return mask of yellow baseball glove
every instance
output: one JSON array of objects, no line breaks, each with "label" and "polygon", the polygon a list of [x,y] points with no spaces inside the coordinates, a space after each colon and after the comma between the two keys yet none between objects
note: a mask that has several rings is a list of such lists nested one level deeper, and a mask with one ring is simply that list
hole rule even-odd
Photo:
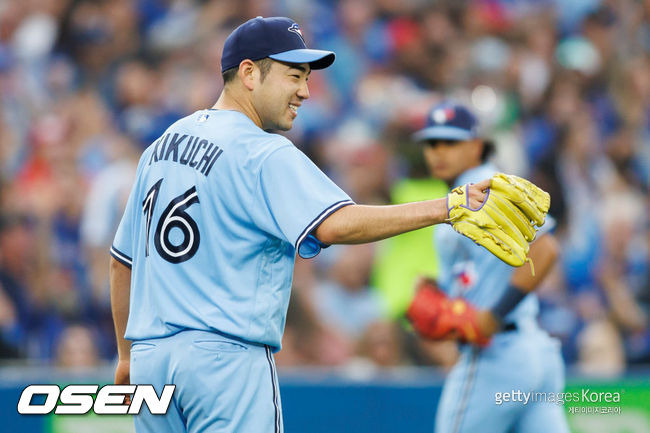
[{"label": "yellow baseball glove", "polygon": [[490,185],[483,203],[478,209],[471,209],[468,205],[467,185],[455,188],[447,195],[448,221],[456,231],[468,237],[485,248],[511,266],[522,266],[528,259],[529,243],[535,239],[536,230],[543,224],[550,205],[550,195],[532,183],[520,177],[498,173],[491,178]]}]

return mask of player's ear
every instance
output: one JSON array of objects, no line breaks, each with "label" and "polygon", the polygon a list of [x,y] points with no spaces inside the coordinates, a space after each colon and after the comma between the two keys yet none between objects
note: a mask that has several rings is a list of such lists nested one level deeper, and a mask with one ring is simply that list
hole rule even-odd
[{"label": "player's ear", "polygon": [[245,87],[249,90],[253,90],[256,79],[259,71],[254,62],[248,59],[245,59],[240,63],[238,73],[240,79]]}]

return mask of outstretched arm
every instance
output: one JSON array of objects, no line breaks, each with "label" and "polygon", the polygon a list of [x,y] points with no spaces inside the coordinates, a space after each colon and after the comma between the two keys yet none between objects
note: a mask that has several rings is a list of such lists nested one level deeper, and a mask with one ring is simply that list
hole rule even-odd
[{"label": "outstretched arm", "polygon": [[110,291],[112,312],[117,342],[118,354],[118,364],[115,374],[115,384],[130,384],[130,350],[131,342],[124,338],[129,312],[130,286],[132,270],[112,257],[110,259]]},{"label": "outstretched arm", "polygon": [[[444,222],[448,218],[446,199],[440,199],[396,205],[380,206],[352,205],[343,207],[332,214],[319,225],[314,234],[321,242],[328,244],[354,244],[372,242],[380,240],[413,230]],[[485,180],[469,187],[470,204],[471,208],[478,208],[485,199],[485,191],[489,186],[489,180]]]}]

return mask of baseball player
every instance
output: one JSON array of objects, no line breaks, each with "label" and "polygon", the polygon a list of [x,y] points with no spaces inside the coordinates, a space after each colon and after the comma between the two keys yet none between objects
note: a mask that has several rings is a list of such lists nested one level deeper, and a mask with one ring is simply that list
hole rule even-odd
[{"label": "baseball player", "polygon": [[[307,81],[311,71],[328,67],[334,61],[335,53],[307,48],[298,25],[289,17],[254,18],[237,27],[225,41],[221,61],[224,89],[214,106],[194,113],[175,122],[143,152],[129,199],[111,249],[111,299],[118,345],[117,384],[153,384],[159,394],[164,384],[176,384],[171,406],[166,416],[152,416],[145,407],[135,419],[136,432],[279,432],[283,430],[280,398],[273,353],[280,350],[291,286],[295,254],[311,259],[326,245],[341,243],[365,243],[445,221],[449,216],[444,198],[393,206],[365,206],[357,205],[286,138],[269,131],[290,129],[309,91]],[[463,191],[458,197],[477,210],[487,197],[489,178]],[[511,243],[528,249],[528,243],[512,238]],[[486,234],[492,229],[472,226],[471,230]],[[503,254],[498,245],[485,245],[494,251]],[[467,218],[455,218],[454,225]]]},{"label": "baseball player", "polygon": [[[461,349],[461,356],[446,379],[436,417],[436,433],[444,433],[569,432],[562,407],[552,400],[564,388],[564,367],[558,343],[537,326],[538,299],[531,293],[553,265],[558,247],[550,231],[554,223],[549,217],[530,247],[529,256],[534,263],[534,275],[528,267],[513,268],[475,245],[470,239],[460,236],[448,226],[435,226],[434,233],[440,264],[439,281],[423,281],[408,313],[416,328],[423,336],[435,339],[456,336],[466,343]],[[486,160],[493,150],[491,142],[481,139],[477,133],[477,120],[471,112],[461,105],[446,102],[433,107],[428,117],[426,127],[416,133],[413,138],[422,143],[425,160],[433,176],[442,179],[452,188],[492,176],[497,170]],[[505,402],[497,396],[514,393],[515,397],[530,392],[545,393],[527,401]]]}]

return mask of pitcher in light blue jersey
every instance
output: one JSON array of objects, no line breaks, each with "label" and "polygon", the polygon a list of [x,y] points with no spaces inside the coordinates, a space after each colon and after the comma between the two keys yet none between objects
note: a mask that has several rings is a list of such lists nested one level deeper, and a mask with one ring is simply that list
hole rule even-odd
[{"label": "pitcher in light blue jersey", "polygon": [[[135,418],[136,432],[266,433],[283,431],[280,396],[272,353],[280,350],[292,280],[295,253],[308,259],[330,244],[370,242],[446,221],[447,211],[444,198],[393,206],[358,206],[287,139],[270,131],[290,129],[303,101],[309,98],[307,82],[311,70],[325,68],[335,60],[333,52],[307,49],[298,25],[291,18],[257,18],[240,25],[226,40],[221,61],[225,88],[212,109],[200,110],[174,123],[144,151],[138,166],[136,179],[111,249],[111,299],[118,346],[117,384],[153,384],[159,394],[165,384],[177,385],[167,415],[151,415],[146,408]],[[485,198],[488,179],[470,188],[468,201],[477,209]]]},{"label": "pitcher in light blue jersey", "polygon": [[[550,396],[564,392],[564,367],[558,342],[537,326],[538,300],[532,292],[554,263],[557,252],[557,245],[551,233],[554,223],[549,216],[547,221],[537,234],[537,240],[532,243],[529,255],[535,264],[535,277],[528,267],[512,268],[469,239],[459,235],[449,226],[440,225],[434,228],[435,243],[440,265],[438,284],[450,297],[461,297],[479,309],[479,328],[486,336],[492,336],[491,342],[485,349],[463,344],[460,358],[446,379],[435,422],[435,433],[562,433],[568,431],[563,407],[550,399],[524,402],[504,401],[500,396],[517,392]],[[444,180],[450,188],[479,181],[496,173],[496,168],[487,161],[494,144],[479,137],[477,118],[466,108],[457,104],[445,102],[432,108],[427,119],[427,126],[413,135],[416,141],[422,142],[425,160],[433,176]]]}]

